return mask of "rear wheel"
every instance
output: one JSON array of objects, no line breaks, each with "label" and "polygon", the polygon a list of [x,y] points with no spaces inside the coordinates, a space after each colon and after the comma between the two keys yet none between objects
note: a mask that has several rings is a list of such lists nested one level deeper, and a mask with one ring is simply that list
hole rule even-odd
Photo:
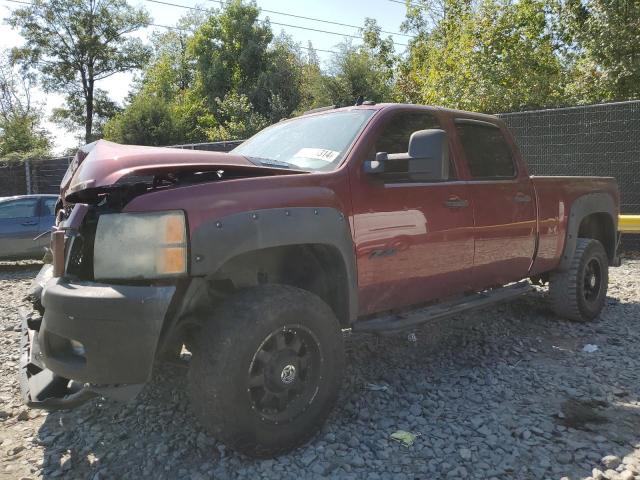
[{"label": "rear wheel", "polygon": [[568,270],[561,272],[554,272],[550,277],[549,291],[554,311],[559,315],[575,321],[585,322],[594,319],[604,307],[608,285],[608,257],[602,244],[596,239],[578,238],[576,248]]},{"label": "rear wheel", "polygon": [[271,457],[305,443],[323,424],[337,397],[343,368],[343,348],[340,327],[330,307],[318,297],[306,291],[284,285],[265,285],[243,291],[227,300],[214,312],[193,345],[193,356],[189,372],[189,393],[193,409],[197,417],[210,432],[236,450],[253,457]]}]

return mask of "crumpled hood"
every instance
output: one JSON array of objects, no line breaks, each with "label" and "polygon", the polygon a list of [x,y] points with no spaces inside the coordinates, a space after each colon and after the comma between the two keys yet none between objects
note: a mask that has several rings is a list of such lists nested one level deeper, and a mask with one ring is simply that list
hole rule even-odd
[{"label": "crumpled hood", "polygon": [[285,169],[255,165],[243,156],[226,153],[172,148],[123,145],[103,140],[99,140],[80,149],[71,163],[61,183],[61,197],[69,201],[75,201],[73,197],[78,197],[80,192],[91,190],[99,190],[116,184],[125,177],[133,175],[152,175],[163,172],[172,173],[183,171],[206,171],[231,169],[236,172],[246,170],[249,175],[254,176],[262,173],[266,175],[300,173]]}]

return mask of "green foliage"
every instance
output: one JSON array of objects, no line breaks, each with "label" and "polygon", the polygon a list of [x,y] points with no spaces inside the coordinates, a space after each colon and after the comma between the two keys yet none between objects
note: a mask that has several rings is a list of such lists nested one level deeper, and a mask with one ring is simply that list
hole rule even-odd
[{"label": "green foliage", "polygon": [[85,142],[93,141],[93,121],[96,114],[95,103],[95,83],[116,73],[138,68],[146,61],[149,52],[139,39],[129,36],[131,32],[149,24],[150,18],[144,10],[131,8],[124,0],[35,0],[28,6],[14,10],[8,21],[11,26],[19,29],[25,41],[24,46],[14,49],[13,56],[25,65],[34,65],[39,69],[45,90],[65,93],[71,101],[67,106],[67,121],[77,120],[78,103],[73,103],[79,98],[83,99]]},{"label": "green foliage", "polygon": [[272,123],[289,116],[299,105],[302,99],[303,68],[304,62],[298,46],[288,36],[282,35],[274,40],[265,54],[266,59],[265,70],[258,76],[255,87],[250,91],[245,93],[257,112],[267,118]]},{"label": "green foliage", "polygon": [[24,116],[14,117],[7,119],[0,119],[0,157],[4,160],[13,160],[20,161],[35,158],[42,158],[50,156],[50,142],[47,131],[39,127],[38,115],[34,114]]},{"label": "green foliage", "polygon": [[245,4],[238,0],[232,0],[219,15],[211,15],[203,25],[198,29],[190,40],[188,50],[195,62],[197,74],[201,83],[202,93],[207,100],[208,106],[214,112],[220,103],[215,99],[223,98],[231,91],[250,96],[254,94],[261,74],[268,69],[269,61],[267,50],[273,36],[269,25],[258,21],[259,10],[253,2]]},{"label": "green foliage", "polygon": [[571,50],[568,56],[571,63],[572,73],[568,89],[573,100],[578,103],[635,99],[640,98],[640,3],[636,0],[591,0],[587,1],[567,0],[558,4],[559,29]]},{"label": "green foliage", "polygon": [[384,70],[373,68],[374,58],[372,54],[366,47],[353,47],[350,43],[340,45],[340,52],[333,57],[329,76],[322,77],[323,84],[333,104],[346,105],[352,104],[361,95],[368,100],[379,102],[387,100],[391,97],[391,86],[388,80],[387,74]]},{"label": "green foliage", "polygon": [[286,35],[274,36],[269,23],[258,19],[260,11],[254,1],[230,0],[220,11],[211,9],[207,15],[192,14],[178,23],[182,31],[170,31],[154,36],[152,59],[139,79],[124,111],[108,122],[104,134],[109,138],[127,143],[163,144],[246,138],[265,125],[310,109],[331,104],[350,105],[361,95],[376,102],[395,101],[437,105],[493,113],[640,97],[640,11],[636,0],[515,0],[413,0],[407,3],[407,17],[402,28],[413,35],[407,54],[397,55],[391,37],[383,37],[376,21],[367,18],[361,32],[364,42],[357,46],[348,41],[341,44],[324,69],[310,43],[306,53]]},{"label": "green foliage", "polygon": [[329,105],[352,105],[361,94],[365,99],[378,102],[391,101],[394,97],[395,72],[398,59],[394,52],[393,42],[391,38],[382,39],[380,35],[380,28],[374,20],[367,18],[362,33],[365,42],[359,46],[355,46],[350,42],[344,42],[338,46],[338,52],[332,56],[328,74],[323,73],[314,52],[310,54],[308,62],[302,66],[302,108],[297,111]]},{"label": "green foliage", "polygon": [[521,0],[514,2],[507,0],[415,0],[410,5],[403,28],[416,36],[412,42],[409,55],[399,66],[395,98],[421,103],[428,103],[479,111],[496,112],[640,98],[640,3],[636,0]]},{"label": "green foliage", "polygon": [[40,126],[41,108],[31,102],[31,93],[35,80],[32,74],[27,71],[18,72],[5,53],[0,59],[0,158],[5,161],[10,160],[17,161],[48,156],[50,148],[50,142],[48,132]]},{"label": "green foliage", "polygon": [[[485,0],[472,4],[464,0],[447,0],[442,16],[431,32],[422,34],[412,45],[410,55],[403,69],[405,76],[401,95],[417,102],[478,111],[495,112],[513,111],[562,104],[564,99],[562,88],[564,76],[562,64],[555,50],[552,37],[549,33],[544,2],[540,0],[522,0],[515,2],[504,0]],[[423,21],[413,21],[420,26],[428,23]],[[413,15],[421,15],[414,10]]]},{"label": "green foliage", "polygon": [[[274,122],[290,115],[301,104],[304,62],[298,48],[286,35],[274,39],[270,26],[257,20],[259,12],[254,3],[229,2],[222,12],[212,11],[209,16],[196,21],[192,18],[181,21],[184,29],[188,23],[195,31],[191,35],[185,32],[167,32],[154,37],[154,55],[124,112],[111,120],[105,131],[106,137],[118,141],[132,141],[136,143],[157,144],[160,140],[173,143],[196,142],[250,135],[270,122]],[[157,135],[148,137],[126,134],[136,130],[142,119],[163,118],[162,111],[171,114],[171,134],[161,138]]]},{"label": "green foliage", "polygon": [[161,98],[152,96],[140,96],[135,98],[126,110],[109,121],[105,127],[105,137],[120,143],[152,145],[157,146],[174,144],[175,132],[175,123],[170,106],[167,101]]},{"label": "green foliage", "polygon": [[[67,94],[65,102],[65,107],[55,108],[52,110],[51,120],[69,131],[76,131],[79,126],[83,126],[85,121],[85,103],[83,95],[80,92],[74,91]],[[97,138],[103,137],[103,129],[106,122],[120,111],[120,107],[113,101],[109,97],[106,91],[99,89],[94,89],[92,135]],[[78,140],[82,141],[84,137],[82,134]]]},{"label": "green foliage", "polygon": [[234,93],[233,92],[226,95],[224,99],[216,99],[217,104],[216,109],[219,115],[219,125],[208,130],[207,134],[209,141],[235,140],[245,139],[251,136],[268,125],[268,120],[254,110],[248,99],[245,95]]}]

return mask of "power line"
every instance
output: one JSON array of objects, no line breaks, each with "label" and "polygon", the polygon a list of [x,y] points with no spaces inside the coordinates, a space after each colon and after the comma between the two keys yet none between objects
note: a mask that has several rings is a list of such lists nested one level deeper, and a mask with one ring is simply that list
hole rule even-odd
[{"label": "power line", "polygon": [[[165,25],[153,23],[150,23],[149,26],[164,28],[170,30],[174,30],[183,32],[187,32],[194,33],[194,30],[178,27]],[[328,53],[340,53],[335,50],[329,50],[312,47],[307,47],[300,45],[296,45],[300,48],[310,51],[316,51]],[[7,1],[19,1],[17,0],[4,0]],[[24,1],[20,3],[25,3]]]},{"label": "power line", "polygon": [[[301,19],[309,20],[323,23],[336,25],[345,27],[356,28],[363,28],[360,26],[348,24],[327,20],[282,12],[271,10],[266,9],[259,7],[262,12],[270,13],[280,15]],[[398,32],[387,31],[385,30],[380,30],[381,34],[382,33],[393,35],[402,36],[413,38],[411,35]],[[221,0],[209,0],[209,1],[217,3],[222,6],[226,3]]]},{"label": "power line", "polygon": [[[269,20],[270,24],[291,28],[295,28],[322,33],[357,39],[363,39],[362,36],[353,35],[330,31],[301,26],[282,23]],[[177,4],[160,0],[145,0],[148,2],[181,8],[196,11],[206,12],[209,10],[200,8]],[[409,45],[397,42],[392,40],[395,45],[407,47]]]},{"label": "power line", "polygon": [[[329,34],[358,39],[362,39],[363,37],[359,36],[334,32],[308,27],[304,27],[276,22],[269,21],[271,24],[293,28],[297,28],[316,32]],[[160,0],[145,0],[149,2],[186,9],[197,11],[207,11],[207,10],[194,7],[167,2]],[[165,25],[151,23],[150,26],[175,30],[188,31],[177,27],[173,27]],[[328,53],[338,53],[337,51],[305,47],[300,45],[300,48]],[[34,5],[31,3],[20,0],[2,0],[9,2],[27,5]],[[396,42],[392,42],[396,45],[407,47],[409,45]]]},{"label": "power line", "polygon": [[[193,30],[178,27],[159,24],[154,23],[150,23],[149,26],[168,29],[168,30],[185,31],[193,33]],[[297,47],[310,51],[315,51],[327,53],[340,53],[334,50],[329,50],[317,48],[312,48],[299,45]],[[33,3],[27,2],[20,0],[3,0],[3,1],[21,4],[26,5],[33,5]],[[160,3],[172,6],[180,6],[156,0],[146,0],[156,3]],[[183,8],[194,8],[192,7],[181,6]]]},{"label": "power line", "polygon": [[420,8],[423,6],[415,4],[409,1],[409,2],[401,0],[387,0],[390,1],[390,2],[400,4],[404,6],[411,6],[416,8]]}]

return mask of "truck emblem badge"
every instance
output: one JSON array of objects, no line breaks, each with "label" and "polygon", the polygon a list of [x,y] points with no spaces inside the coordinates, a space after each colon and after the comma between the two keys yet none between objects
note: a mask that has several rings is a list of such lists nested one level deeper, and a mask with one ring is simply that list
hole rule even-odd
[{"label": "truck emblem badge", "polygon": [[292,383],[295,379],[296,377],[296,369],[294,365],[288,364],[283,369],[280,376],[281,376],[281,380],[284,384],[288,385]]}]

